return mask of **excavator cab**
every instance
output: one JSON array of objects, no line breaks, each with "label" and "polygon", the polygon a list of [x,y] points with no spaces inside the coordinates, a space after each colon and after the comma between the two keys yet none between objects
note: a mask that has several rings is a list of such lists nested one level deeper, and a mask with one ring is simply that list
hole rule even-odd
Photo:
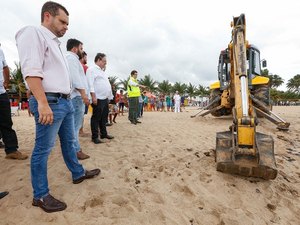
[{"label": "excavator cab", "polygon": [[[256,77],[261,75],[261,68],[260,51],[254,46],[252,45],[247,48],[247,54],[246,52],[247,60],[247,68],[248,80],[249,88],[252,89],[252,80]],[[225,90],[229,87],[230,81],[230,61],[228,48],[225,50],[221,51],[219,58],[218,67],[218,76],[220,84],[219,88],[221,89],[219,90]],[[269,80],[268,78],[264,77],[260,80],[259,84],[256,80],[255,85],[262,84],[268,84]],[[266,64],[266,62],[264,59],[263,63]]]},{"label": "excavator cab", "polygon": [[[261,74],[261,68],[260,51],[254,46],[252,45],[248,47],[247,52],[248,73],[248,79],[250,89],[252,85],[252,78],[253,80],[256,76],[260,76]],[[268,78],[268,80],[264,80],[262,83],[268,84],[269,80]]]}]

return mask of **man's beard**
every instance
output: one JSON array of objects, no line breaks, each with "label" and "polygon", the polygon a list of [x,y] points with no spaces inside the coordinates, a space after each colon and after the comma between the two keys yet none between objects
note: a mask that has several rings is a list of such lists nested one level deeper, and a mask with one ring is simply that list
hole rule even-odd
[{"label": "man's beard", "polygon": [[82,55],[79,51],[78,51],[77,51],[76,55],[77,54],[80,59]]}]

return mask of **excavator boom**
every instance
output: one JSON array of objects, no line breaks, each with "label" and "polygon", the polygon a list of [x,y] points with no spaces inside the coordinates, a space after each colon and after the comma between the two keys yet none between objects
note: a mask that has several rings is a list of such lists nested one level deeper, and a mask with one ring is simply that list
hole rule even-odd
[{"label": "excavator boom", "polygon": [[233,102],[232,108],[233,122],[230,131],[218,132],[216,138],[216,156],[217,170],[222,172],[266,179],[275,179],[277,175],[276,163],[274,156],[274,142],[271,136],[256,132],[256,127],[258,120],[251,96],[248,82],[249,80],[247,68],[247,51],[246,30],[245,15],[243,14],[238,17],[234,17],[232,24],[232,40],[228,48],[228,52],[230,65],[230,76],[228,88],[223,90],[221,104],[222,105],[224,101]]}]

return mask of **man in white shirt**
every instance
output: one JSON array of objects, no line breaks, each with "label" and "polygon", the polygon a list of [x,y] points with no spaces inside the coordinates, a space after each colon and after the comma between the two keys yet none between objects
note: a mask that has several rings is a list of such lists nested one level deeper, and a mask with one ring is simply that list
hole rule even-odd
[{"label": "man in white shirt", "polygon": [[174,100],[175,107],[174,110],[175,113],[179,113],[180,111],[180,104],[181,98],[178,92],[177,90],[173,98]]},{"label": "man in white shirt", "polygon": [[75,112],[74,113],[75,138],[75,148],[77,152],[77,159],[82,160],[89,158],[90,156],[84,153],[80,146],[79,139],[79,131],[83,122],[84,116],[85,105],[89,105],[89,100],[87,94],[87,86],[88,86],[85,74],[84,75],[84,70],[79,60],[79,56],[81,56],[83,49],[83,43],[76,39],[69,39],[67,42],[67,51],[66,57],[69,67],[70,75],[72,86],[70,95]]},{"label": "man in white shirt", "polygon": [[114,137],[107,134],[106,125],[107,120],[109,111],[109,100],[113,99],[112,89],[108,77],[104,72],[106,67],[107,60],[106,59],[106,55],[102,53],[97,53],[94,61],[95,65],[88,68],[87,73],[87,77],[90,91],[92,99],[92,103],[93,113],[91,119],[91,123],[92,141],[96,144],[103,143],[99,138],[99,128],[100,130],[100,137],[102,138],[113,139]]},{"label": "man in white shirt", "polygon": [[[69,95],[70,91],[70,80],[68,64],[60,48],[60,42],[58,38],[64,36],[68,28],[69,21],[68,12],[65,7],[55,2],[49,1],[44,4],[41,11],[41,27],[36,27],[28,26],[20,30],[16,35],[16,39],[23,76],[27,83],[33,95],[29,102],[31,111],[34,113],[36,129],[35,145],[32,153],[31,162],[31,178],[34,196],[32,205],[41,208],[46,212],[53,212],[66,210],[67,204],[53,197],[49,192],[47,173],[47,165],[48,157],[52,149],[55,145],[57,134],[59,135],[61,148],[65,164],[72,174],[72,179],[74,184],[80,183],[86,179],[92,178],[100,174],[100,169],[89,170],[85,170],[78,161],[75,148],[73,107]],[[55,172],[54,177],[61,176]]]},{"label": "man in white shirt", "polygon": [[18,151],[18,142],[17,138],[16,133],[12,128],[13,124],[11,117],[11,110],[10,103],[6,89],[8,88],[9,82],[9,69],[5,59],[4,53],[0,47],[0,130],[4,144],[6,156],[7,159],[12,159],[23,160],[28,158],[28,156]]}]

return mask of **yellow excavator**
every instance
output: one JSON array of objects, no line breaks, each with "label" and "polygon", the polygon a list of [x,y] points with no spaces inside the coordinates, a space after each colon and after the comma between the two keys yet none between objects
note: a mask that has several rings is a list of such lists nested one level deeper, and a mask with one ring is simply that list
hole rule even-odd
[{"label": "yellow excavator", "polygon": [[216,156],[217,170],[222,172],[266,179],[275,179],[277,175],[277,171],[274,153],[274,142],[273,137],[256,131],[256,127],[259,122],[259,117],[264,117],[276,124],[278,129],[283,130],[288,130],[290,124],[285,121],[271,111],[269,91],[269,78],[261,76],[261,63],[259,50],[254,46],[249,44],[246,38],[246,24],[245,15],[243,13],[238,17],[234,17],[231,23],[232,29],[232,39],[226,50],[220,52],[218,67],[218,75],[219,81],[210,86],[211,91],[210,104],[197,114],[204,116],[210,113],[214,116],[233,115],[233,123],[230,127],[229,131],[221,132],[217,132],[216,139]]}]

